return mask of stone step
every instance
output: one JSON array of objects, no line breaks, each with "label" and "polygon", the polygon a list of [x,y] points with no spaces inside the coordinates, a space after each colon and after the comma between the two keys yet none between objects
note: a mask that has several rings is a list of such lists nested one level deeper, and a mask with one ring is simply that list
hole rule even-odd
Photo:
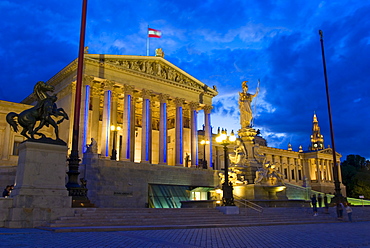
[{"label": "stone step", "polygon": [[138,221],[137,220],[133,220],[107,219],[101,219],[91,220],[87,219],[83,220],[79,219],[75,220],[70,220],[56,221],[50,224],[51,227],[65,226],[99,226],[126,225],[135,226],[142,225],[146,226],[161,225],[187,225],[214,224],[231,223],[235,224],[258,223],[264,223],[287,222],[309,222],[319,220],[321,221],[334,220],[333,216],[329,218],[325,217],[314,217],[310,218],[279,218],[275,219],[267,218],[254,219],[250,218],[237,218],[239,219],[231,218],[225,218],[221,219],[215,218],[202,218],[186,220],[182,219],[178,220],[172,219],[166,219],[154,221],[150,219],[146,219]]},{"label": "stone step", "polygon": [[[194,224],[226,223],[231,222],[235,224],[242,223],[276,222],[307,221],[312,221],[312,216],[295,218],[289,217],[280,217],[276,218],[266,217],[246,217],[242,218],[241,216],[225,217],[220,218],[216,217],[202,217],[202,216],[191,218],[147,218],[125,219],[113,217],[113,218],[105,216],[104,218],[97,218],[91,219],[91,218],[63,219],[54,222],[49,225],[54,227],[59,226],[85,226],[94,225],[98,226],[107,225],[131,225],[135,226],[140,225],[167,225],[171,224],[175,225]],[[332,217],[322,216],[315,219],[328,220],[332,220]]]},{"label": "stone step", "polygon": [[[75,216],[67,217],[62,217],[45,227],[40,228],[57,232],[80,231],[138,230],[151,229],[185,228],[204,227],[248,226],[259,225],[267,225],[322,223],[337,222],[335,208],[329,208],[329,214],[325,214],[323,209],[319,209],[319,216],[314,216],[311,208],[265,208],[263,214],[250,209],[240,209],[240,215],[225,215],[215,209],[124,209],[80,208],[75,210]],[[353,221],[359,221],[370,220],[370,208],[359,208],[354,208]]]}]

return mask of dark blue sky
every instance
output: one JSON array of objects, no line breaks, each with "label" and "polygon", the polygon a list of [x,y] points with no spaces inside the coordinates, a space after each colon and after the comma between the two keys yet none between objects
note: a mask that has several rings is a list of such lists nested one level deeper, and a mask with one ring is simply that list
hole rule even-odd
[{"label": "dark blue sky", "polygon": [[[296,151],[301,144],[305,150],[309,144],[313,112],[317,114],[326,145],[331,144],[330,137],[320,43],[318,30],[323,29],[336,145],[337,151],[343,155],[356,154],[370,158],[369,78],[370,32],[370,3],[366,1],[317,1],[235,0],[181,1],[156,0],[138,1],[113,1],[89,0],[85,46],[89,46],[89,53],[132,55],[146,55],[146,31],[148,24],[152,28],[162,30],[163,36],[159,39],[151,38],[151,56],[157,47],[163,48],[166,59],[210,86],[217,85],[219,95],[214,100],[212,123],[215,128],[219,126],[235,130],[239,128],[237,100],[242,81],[249,81],[250,90],[253,94],[260,78],[260,94],[255,100],[255,127],[260,129],[270,146],[285,149],[290,141]],[[3,0],[0,4],[2,19],[0,23],[0,50],[1,58],[0,62],[2,85],[0,92],[0,100],[19,102],[32,92],[34,84],[38,81],[46,81],[66,65],[77,57],[78,50],[81,10],[82,1],[73,0],[53,1],[35,0],[31,1]]]}]

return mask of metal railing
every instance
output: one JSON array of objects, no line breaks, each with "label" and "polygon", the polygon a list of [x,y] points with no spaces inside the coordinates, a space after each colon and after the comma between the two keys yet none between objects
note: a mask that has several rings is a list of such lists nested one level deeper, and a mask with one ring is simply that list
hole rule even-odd
[{"label": "metal railing", "polygon": [[263,207],[259,205],[248,200],[244,199],[240,197],[234,196],[234,201],[238,203],[243,206],[245,207],[243,208],[249,208],[254,210],[260,213],[263,213]]}]

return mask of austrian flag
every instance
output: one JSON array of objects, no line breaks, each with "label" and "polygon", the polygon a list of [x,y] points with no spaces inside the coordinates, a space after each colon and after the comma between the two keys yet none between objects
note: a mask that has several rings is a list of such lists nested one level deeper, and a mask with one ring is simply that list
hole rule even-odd
[{"label": "austrian flag", "polygon": [[148,28],[148,37],[155,38],[161,38],[161,36],[162,34],[160,30],[152,29],[153,28]]}]

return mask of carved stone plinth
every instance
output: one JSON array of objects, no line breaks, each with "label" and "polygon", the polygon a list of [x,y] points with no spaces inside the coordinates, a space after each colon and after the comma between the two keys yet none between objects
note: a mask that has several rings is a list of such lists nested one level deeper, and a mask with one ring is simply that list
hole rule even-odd
[{"label": "carved stone plinth", "polygon": [[249,144],[253,144],[254,137],[257,135],[257,131],[253,128],[241,128],[243,129],[239,129],[238,132],[239,137],[242,138],[243,142],[247,145],[249,142]]},{"label": "carved stone plinth", "polygon": [[6,221],[6,227],[15,228],[29,228],[43,225],[61,216],[72,215],[73,211],[71,207],[71,197],[68,196],[68,192],[65,186],[66,162],[67,146],[26,141],[20,144],[19,149],[19,157],[15,183],[15,187],[11,194],[13,201],[12,209],[10,209],[8,221]]},{"label": "carved stone plinth", "polygon": [[244,185],[234,186],[234,195],[238,198],[250,200],[254,201],[257,200],[285,200],[289,199],[286,196],[285,186],[280,186],[272,187],[261,185],[251,184],[249,185]]}]

